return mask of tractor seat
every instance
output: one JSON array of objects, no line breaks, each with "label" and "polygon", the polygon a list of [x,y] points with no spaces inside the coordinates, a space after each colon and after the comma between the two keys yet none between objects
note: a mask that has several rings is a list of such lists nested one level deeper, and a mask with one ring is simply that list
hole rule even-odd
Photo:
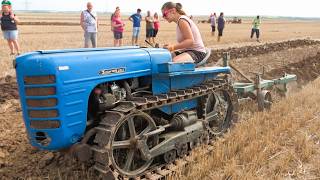
[{"label": "tractor seat", "polygon": [[207,63],[207,61],[209,58],[211,54],[211,49],[210,48],[206,48],[206,56],[203,58],[205,59],[203,59],[195,65],[197,66],[195,67],[199,67],[202,66]]}]

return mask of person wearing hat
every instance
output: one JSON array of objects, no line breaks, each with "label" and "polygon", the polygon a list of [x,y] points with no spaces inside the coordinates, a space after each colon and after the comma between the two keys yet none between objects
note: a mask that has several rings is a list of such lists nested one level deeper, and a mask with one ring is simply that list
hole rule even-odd
[{"label": "person wearing hat", "polygon": [[3,33],[4,39],[6,39],[11,52],[10,55],[15,55],[14,49],[15,50],[16,50],[18,56],[20,53],[20,49],[18,41],[18,33],[17,24],[19,20],[18,19],[16,15],[12,13],[11,8],[11,6],[6,4],[2,4],[2,15],[0,19],[1,23],[1,29]]},{"label": "person wearing hat", "polygon": [[84,31],[84,37],[85,41],[84,43],[84,47],[88,49],[90,40],[93,48],[97,47],[97,38],[98,26],[98,22],[97,13],[93,11],[93,6],[91,2],[88,2],[87,5],[87,10],[82,11],[80,20],[80,24],[82,28]]},{"label": "person wearing hat", "polygon": [[3,0],[1,4],[3,5],[7,5],[11,6],[11,2],[7,0]]},{"label": "person wearing hat", "polygon": [[[12,8],[11,7],[12,3],[11,2],[7,0],[3,0],[1,4],[1,6],[6,5],[8,5],[12,13]],[[0,11],[0,19],[2,17],[2,13],[3,13],[1,9]]]}]

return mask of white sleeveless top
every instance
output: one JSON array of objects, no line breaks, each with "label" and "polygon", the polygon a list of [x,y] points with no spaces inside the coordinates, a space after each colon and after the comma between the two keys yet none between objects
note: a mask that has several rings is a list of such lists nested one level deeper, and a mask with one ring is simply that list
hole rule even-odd
[{"label": "white sleeveless top", "polygon": [[87,10],[84,10],[83,12],[84,22],[86,29],[87,32],[97,32],[97,23],[96,19],[93,18],[90,14],[91,13],[95,18],[97,18],[97,13],[92,11],[89,13]]},{"label": "white sleeveless top", "polygon": [[176,31],[177,36],[177,40],[179,43],[183,41],[184,39],[182,35],[181,31],[178,24],[180,20],[181,19],[182,19],[186,20],[189,24],[191,28],[192,33],[194,42],[193,43],[192,47],[184,49],[180,49],[183,51],[184,50],[194,50],[202,52],[206,52],[199,29],[198,28],[192,20],[188,17],[184,15],[182,15],[179,19],[177,24]]}]

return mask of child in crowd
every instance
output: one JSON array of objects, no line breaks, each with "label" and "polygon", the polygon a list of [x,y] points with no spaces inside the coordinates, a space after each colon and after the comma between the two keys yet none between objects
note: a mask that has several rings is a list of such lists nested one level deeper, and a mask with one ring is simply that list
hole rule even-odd
[{"label": "child in crowd", "polygon": [[[11,12],[13,14],[11,5],[13,4],[9,1],[7,0],[2,0],[1,6],[5,5],[9,6],[10,10],[10,14]],[[0,18],[1,18],[3,13],[2,8],[0,11]]]},{"label": "child in crowd", "polygon": [[15,49],[18,56],[20,53],[20,48],[18,42],[18,33],[17,24],[19,20],[18,19],[16,15],[12,13],[11,6],[6,4],[3,4],[2,7],[2,13],[1,11],[2,16],[0,18],[1,25],[1,29],[3,33],[4,39],[6,39],[11,52],[10,56],[11,55],[15,55],[15,53],[14,51]]},{"label": "child in crowd", "polygon": [[11,2],[7,0],[3,0],[1,4],[2,5],[6,5],[10,6],[11,9]]}]

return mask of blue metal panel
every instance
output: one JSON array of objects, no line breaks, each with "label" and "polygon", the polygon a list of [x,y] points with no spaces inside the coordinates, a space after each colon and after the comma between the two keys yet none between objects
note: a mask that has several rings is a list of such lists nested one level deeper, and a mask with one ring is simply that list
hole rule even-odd
[{"label": "blue metal panel", "polygon": [[193,71],[183,71],[179,72],[165,73],[159,73],[159,76],[173,76],[190,75],[204,74],[208,74],[212,73],[213,74],[228,73],[226,74],[230,73],[230,67],[203,67],[201,68],[197,68]]},{"label": "blue metal panel", "polygon": [[139,49],[139,47],[135,46],[124,46],[120,47],[114,47],[98,48],[85,48],[69,49],[52,50],[40,50],[36,52],[40,52],[42,54],[53,54],[62,53],[79,52],[91,52],[96,51],[94,52],[101,51],[106,51],[115,50],[132,49]]},{"label": "blue metal panel", "polygon": [[164,49],[157,48],[155,49],[144,49],[145,51],[149,53],[152,60],[152,74],[157,74],[159,73],[158,66],[160,64],[166,63],[168,62],[172,62],[172,59],[171,54],[168,50]]},{"label": "blue metal panel", "polygon": [[195,69],[195,64],[193,63],[176,63],[171,62],[167,63],[159,64],[158,67],[159,73],[168,73],[175,72],[190,71],[194,71]]},{"label": "blue metal panel", "polygon": [[[88,101],[90,94],[95,86],[104,82],[151,75],[151,67],[153,67],[150,56],[155,59],[155,63],[159,62],[162,63],[169,60],[157,56],[162,56],[167,57],[168,51],[162,50],[151,50],[132,48],[105,48],[103,49],[81,49],[69,50],[41,51],[30,53],[17,57],[16,62],[16,70],[20,96],[23,111],[23,115],[25,123],[30,139],[32,145],[42,149],[55,150],[68,147],[73,144],[82,137],[86,127]],[[40,110],[51,109],[58,109],[59,113],[59,117],[55,118],[45,118],[45,120],[59,120],[61,123],[61,127],[57,129],[49,129],[37,130],[30,127],[30,119],[27,112],[31,108],[26,105],[26,100],[24,80],[24,76],[40,76],[43,75],[56,75],[56,83],[49,85],[32,85],[29,87],[37,87],[52,86],[56,87],[56,95],[53,96],[58,99],[58,103],[57,107],[43,108],[35,108]],[[45,132],[51,139],[51,143],[45,147],[37,143],[34,139],[36,132]],[[125,72],[108,74],[102,75],[98,73],[102,70],[109,70],[115,68],[125,68]],[[37,97],[38,98],[48,98],[52,96]]]},{"label": "blue metal panel", "polygon": [[[230,67],[207,67],[205,68],[197,68],[193,71],[186,71],[166,73],[160,73],[153,76],[153,83],[152,81],[153,92],[155,95],[169,92],[173,90],[185,89],[193,86],[198,85],[207,80],[215,78],[218,74],[223,73],[230,73]],[[186,101],[161,108],[162,111],[168,114],[176,113],[186,109],[191,109],[197,107],[197,99]]]}]

